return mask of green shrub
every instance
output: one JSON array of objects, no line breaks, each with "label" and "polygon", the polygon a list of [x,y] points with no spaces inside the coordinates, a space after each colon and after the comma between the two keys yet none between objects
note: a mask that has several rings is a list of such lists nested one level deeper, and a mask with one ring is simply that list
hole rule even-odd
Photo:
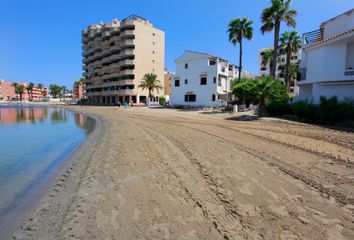
[{"label": "green shrub", "polygon": [[166,99],[164,97],[160,97],[159,99],[159,103],[162,107],[166,102]]},{"label": "green shrub", "polygon": [[268,114],[278,116],[292,114],[293,112],[290,104],[286,102],[276,101],[272,101],[274,102],[268,102],[266,105],[266,110]]},{"label": "green shrub", "polygon": [[303,121],[322,124],[331,124],[346,121],[354,121],[354,101],[345,101],[341,102],[335,97],[329,98],[321,97],[319,104],[314,104],[310,102],[304,101],[299,101],[292,103],[281,102],[277,101],[269,102],[266,107],[269,114],[279,116],[288,114],[292,114],[299,119]]}]

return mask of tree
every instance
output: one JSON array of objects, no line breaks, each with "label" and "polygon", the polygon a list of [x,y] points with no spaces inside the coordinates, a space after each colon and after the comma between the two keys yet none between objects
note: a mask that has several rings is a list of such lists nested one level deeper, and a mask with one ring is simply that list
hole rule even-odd
[{"label": "tree", "polygon": [[65,100],[65,96],[67,92],[67,87],[63,85],[61,88],[62,93],[64,97],[64,101]]},{"label": "tree", "polygon": [[25,86],[21,84],[15,83],[13,83],[12,86],[14,87],[15,93],[19,95],[20,97],[20,101],[22,101],[22,97],[25,91]]},{"label": "tree", "polygon": [[37,85],[38,90],[39,89],[43,89],[43,84],[39,83]]},{"label": "tree", "polygon": [[139,85],[137,86],[143,90],[147,89],[148,91],[149,98],[153,96],[152,93],[155,89],[156,90],[158,94],[160,89],[161,91],[163,88],[160,83],[160,80],[157,79],[157,75],[153,73],[146,73],[143,77]]},{"label": "tree", "polygon": [[270,76],[266,76],[268,77],[263,77],[259,79],[245,81],[235,85],[233,91],[236,97],[240,98],[244,101],[247,99],[259,104],[259,116],[265,116],[265,105],[266,101],[284,101],[288,100],[289,96],[287,91],[287,87],[280,82],[275,80]]},{"label": "tree", "polygon": [[291,9],[290,10],[291,0],[271,0],[271,6],[264,9],[261,16],[263,25],[262,24],[261,30],[263,34],[266,32],[270,32],[274,30],[274,45],[273,60],[274,66],[270,75],[276,78],[276,74],[277,64],[276,60],[278,56],[279,40],[279,35],[282,21],[284,22],[289,26],[296,27],[296,22],[294,18],[297,14],[297,10]]},{"label": "tree", "polygon": [[245,38],[249,40],[251,40],[253,36],[253,29],[252,27],[253,21],[248,20],[248,18],[237,18],[231,20],[228,26],[228,30],[227,31],[229,34],[229,41],[235,46],[236,46],[238,42],[240,47],[239,58],[239,69],[238,80],[240,83],[242,68],[242,56],[243,52],[242,43],[242,39]]},{"label": "tree", "polygon": [[25,88],[27,91],[29,98],[30,101],[32,101],[33,97],[33,89],[35,85],[33,82],[30,82]]},{"label": "tree", "polygon": [[56,98],[60,95],[61,91],[61,87],[55,84],[50,84],[49,86],[50,94],[55,98]]},{"label": "tree", "polygon": [[292,53],[296,53],[301,47],[301,39],[298,33],[299,32],[293,31],[289,32],[288,30],[281,35],[280,42],[281,43],[280,48],[280,52],[286,54],[286,61],[284,75],[285,84],[289,87],[290,77],[290,69],[291,57]]},{"label": "tree", "polygon": [[271,49],[266,49],[263,53],[262,58],[261,60],[263,65],[267,66],[269,63],[270,73],[272,73],[274,68],[273,57],[274,53],[272,52],[275,50]]}]

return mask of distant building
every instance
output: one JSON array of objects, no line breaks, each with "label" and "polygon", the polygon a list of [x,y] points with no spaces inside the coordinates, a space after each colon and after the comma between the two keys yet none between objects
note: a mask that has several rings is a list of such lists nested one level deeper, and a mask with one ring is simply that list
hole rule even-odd
[{"label": "distant building", "polygon": [[167,70],[165,70],[164,75],[164,94],[166,98],[168,95],[168,99],[170,97],[171,93],[171,81],[174,74],[174,73]]},{"label": "distant building", "polygon": [[354,100],[354,9],[350,10],[321,24],[320,29],[303,34],[303,39],[301,69],[301,78],[298,83],[300,90],[299,99],[313,100],[315,102],[319,101],[320,96],[324,96],[328,98],[336,95],[340,101],[347,98]]},{"label": "distant building", "polygon": [[[271,65],[270,63],[264,64],[263,60],[263,56],[267,50],[271,50],[274,48],[263,48],[259,50],[259,75],[262,76],[268,76],[270,75]],[[279,56],[280,63],[277,63],[277,67],[276,72],[277,79],[284,81],[284,77],[285,77],[281,70],[284,66],[286,62],[286,54],[283,54]],[[295,79],[289,82],[290,87],[289,85],[290,94],[294,96],[297,96],[299,92],[299,88],[296,84],[296,80]],[[297,63],[301,58],[301,50],[299,49],[297,53],[292,53],[290,62],[293,63]]]},{"label": "distant building", "polygon": [[84,90],[83,83],[82,81],[78,81],[73,84],[73,91],[72,95],[74,99],[80,100],[86,98],[84,94]]},{"label": "distant building", "polygon": [[148,90],[141,90],[138,86],[145,73],[155,73],[161,81],[164,77],[164,63],[165,33],[154,27],[148,20],[138,16],[133,15],[123,19],[120,23],[117,19],[109,23],[102,23],[91,25],[86,29],[82,33],[84,73],[84,90],[89,102],[95,104],[112,104],[125,101],[136,103],[145,102],[148,95]]},{"label": "distant building", "polygon": [[[0,100],[18,100],[20,99],[19,95],[15,93],[15,89],[13,85],[16,82],[8,82],[4,80],[0,80]],[[41,100],[43,100],[48,91],[47,87],[39,88],[35,85],[32,90],[32,100],[36,101]],[[27,90],[25,90],[23,95],[22,96],[22,100],[30,100],[30,95],[29,95]],[[29,83],[17,82],[17,84],[23,85],[26,87]]]},{"label": "distant building", "polygon": [[177,105],[200,106],[207,107],[216,107],[224,105],[232,99],[232,82],[237,76],[237,70],[236,66],[221,58],[204,53],[189,51],[185,51],[184,54],[175,60],[176,64],[176,74],[173,76],[171,84],[171,96],[170,105]]}]

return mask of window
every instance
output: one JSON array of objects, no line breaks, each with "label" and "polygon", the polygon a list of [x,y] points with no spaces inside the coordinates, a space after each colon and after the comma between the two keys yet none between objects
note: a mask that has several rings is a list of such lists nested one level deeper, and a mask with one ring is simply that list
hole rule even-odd
[{"label": "window", "polygon": [[152,33],[153,36],[155,36],[155,33]]},{"label": "window", "polygon": [[152,62],[155,63],[155,60],[153,58]]},{"label": "window", "polygon": [[262,71],[266,71],[268,69],[266,67],[262,67],[261,70]]},{"label": "window", "polygon": [[180,85],[180,81],[181,80],[177,79],[175,81],[175,87],[179,87]]},{"label": "window", "polygon": [[209,60],[209,65],[212,66],[210,65],[215,65],[216,63],[216,61],[214,60]]},{"label": "window", "polygon": [[201,77],[200,80],[200,85],[207,85],[207,77]]},{"label": "window", "polygon": [[221,79],[218,79],[218,86],[222,86],[222,82]]},{"label": "window", "polygon": [[153,54],[155,54],[155,51],[152,51]]},{"label": "window", "polygon": [[213,82],[215,85],[216,81],[216,77],[213,78]]},{"label": "window", "polygon": [[187,94],[183,97],[185,98],[185,102],[196,102],[196,95],[194,94]]},{"label": "window", "polygon": [[153,40],[153,45],[155,45],[155,42]]},{"label": "window", "polygon": [[188,84],[188,79],[185,79],[184,82],[186,84]]},{"label": "window", "polygon": [[215,102],[216,98],[215,94],[213,94],[212,97],[212,101]]},{"label": "window", "polygon": [[225,72],[226,68],[225,70],[225,67],[222,67],[221,71],[224,72]]},{"label": "window", "polygon": [[188,69],[188,63],[185,63],[184,68],[187,69]]}]

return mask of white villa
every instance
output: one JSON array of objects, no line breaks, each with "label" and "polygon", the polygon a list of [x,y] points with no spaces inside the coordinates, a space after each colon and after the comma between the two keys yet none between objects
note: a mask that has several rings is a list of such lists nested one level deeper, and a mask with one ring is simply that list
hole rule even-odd
[{"label": "white villa", "polygon": [[170,104],[175,106],[179,105],[199,107],[217,107],[225,105],[232,97],[232,80],[238,76],[236,66],[221,58],[210,55],[211,54],[189,51],[185,51],[184,54],[175,60],[176,64],[176,74],[172,77],[171,88],[171,95]]},{"label": "white villa", "polygon": [[328,98],[333,96],[337,96],[339,100],[350,99],[354,99],[354,9],[344,13],[321,24],[319,30],[303,34],[302,58],[301,65],[301,80],[297,83],[299,87],[299,99],[304,100],[313,100],[315,103],[319,101],[320,96],[324,96]]}]

